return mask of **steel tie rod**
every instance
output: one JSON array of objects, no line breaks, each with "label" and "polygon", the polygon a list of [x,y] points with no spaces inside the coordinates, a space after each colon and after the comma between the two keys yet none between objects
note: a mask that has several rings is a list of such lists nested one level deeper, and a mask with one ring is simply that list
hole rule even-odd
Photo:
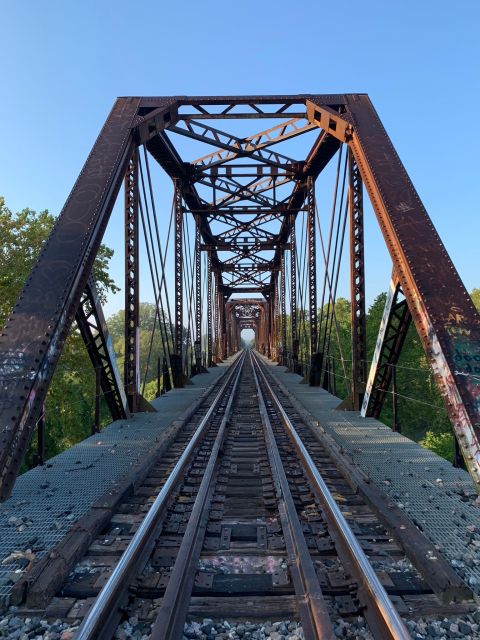
[{"label": "steel tie rod", "polygon": [[171,495],[171,491],[177,483],[192,453],[202,437],[210,419],[223,397],[228,386],[235,376],[241,370],[245,356],[245,351],[232,369],[206,414],[201,421],[191,439],[146,515],[105,585],[100,592],[92,607],[80,626],[75,636],[75,640],[97,640],[103,637],[111,617],[117,608],[125,590],[129,584],[130,575],[141,559],[146,547],[156,533],[165,507]]},{"label": "steel tie rod", "polygon": [[322,505],[335,525],[352,563],[362,578],[362,584],[370,597],[369,602],[374,608],[382,630],[379,637],[392,640],[410,640],[411,636],[399,613],[390,599],[363,550],[347,522],[296,430],[293,424],[283,408],[276,394],[267,379],[259,363],[258,357],[254,354],[253,361],[263,380],[277,411],[280,415],[307,472],[322,500]]}]

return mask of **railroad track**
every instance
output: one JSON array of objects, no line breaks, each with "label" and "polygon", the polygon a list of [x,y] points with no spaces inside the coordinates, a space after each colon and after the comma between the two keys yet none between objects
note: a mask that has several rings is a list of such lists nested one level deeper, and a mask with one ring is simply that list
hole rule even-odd
[{"label": "railroad track", "polygon": [[297,619],[301,624],[305,638],[334,638],[334,624],[339,619],[352,620],[362,615],[374,638],[410,638],[400,614],[444,613],[446,609],[416,569],[406,560],[403,550],[363,498],[353,490],[311,428],[299,414],[284,391],[277,386],[258,356],[249,351],[243,353],[215,389],[178,433],[169,450],[154,465],[139,487],[121,503],[101,538],[95,540],[45,612],[54,618],[68,613],[83,619],[75,637],[79,640],[112,638],[121,620],[136,615],[153,640],[181,638],[187,615],[217,619]]}]

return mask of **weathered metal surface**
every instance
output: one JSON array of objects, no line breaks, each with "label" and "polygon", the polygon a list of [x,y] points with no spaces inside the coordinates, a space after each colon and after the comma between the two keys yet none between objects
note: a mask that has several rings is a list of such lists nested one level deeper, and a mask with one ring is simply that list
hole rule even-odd
[{"label": "weathered metal surface", "polygon": [[136,411],[140,391],[139,308],[139,215],[138,152],[135,148],[128,164],[124,182],[125,261],[124,273],[125,277],[125,342],[124,381],[130,411]]},{"label": "weathered metal surface", "polygon": [[92,278],[89,278],[78,309],[75,318],[90,357],[93,367],[100,376],[100,385],[113,420],[128,418],[129,412],[127,400],[118,368],[115,354],[95,284]]},{"label": "weathered metal surface", "polygon": [[394,369],[397,364],[411,321],[411,315],[397,278],[393,274],[390,284],[373,357],[361,410],[362,417],[371,416],[375,418],[379,418],[392,378]]},{"label": "weathered metal surface", "polygon": [[351,317],[352,391],[352,405],[354,410],[359,410],[362,403],[367,367],[365,289],[365,256],[363,210],[363,185],[358,166],[350,150],[348,159],[349,189],[350,255],[350,295]]},{"label": "weathered metal surface", "polygon": [[0,406],[0,498],[5,499],[10,493],[44,401],[53,372],[78,305],[97,252],[134,143],[131,130],[140,102],[139,98],[123,98],[117,100],[51,233],[0,336],[0,373],[2,400]]},{"label": "weathered metal surface", "polygon": [[[297,291],[295,218],[300,211],[307,212],[309,324],[307,342],[317,370],[317,303],[314,183],[343,142],[349,146],[349,182],[351,249],[353,404],[358,409],[365,379],[365,309],[362,187],[364,183],[379,220],[413,318],[443,394],[458,439],[474,481],[480,489],[480,320],[366,94],[283,96],[187,96],[124,98],[118,100],[0,339],[0,377],[4,392],[0,410],[0,497],[8,495],[41,408],[55,364],[76,309],[122,179],[126,172],[126,351],[125,382],[131,410],[140,408],[138,356],[138,182],[135,147],[141,143],[175,182],[175,351],[171,361],[176,387],[184,383],[183,306],[183,257],[182,219],[185,212],[196,216],[195,271],[195,370],[201,370],[201,250],[208,251],[206,362],[226,357],[240,347],[241,324],[226,315],[224,306],[232,294],[263,294],[266,306],[254,328],[259,348],[273,357],[287,357],[285,252],[290,250],[291,366],[297,369],[299,341],[296,313]],[[244,137],[225,131],[208,120],[277,119],[276,124]],[[178,134],[209,144],[213,151],[185,163],[172,143]],[[300,136],[310,137],[315,130],[318,134],[304,160],[293,159],[280,145]],[[329,355],[325,354],[324,365],[329,368]]]},{"label": "weathered metal surface", "polygon": [[350,145],[359,166],[363,179],[379,221],[414,322],[442,394],[468,469],[480,493],[480,317],[377,115],[367,95],[348,95],[347,102],[354,129]]}]

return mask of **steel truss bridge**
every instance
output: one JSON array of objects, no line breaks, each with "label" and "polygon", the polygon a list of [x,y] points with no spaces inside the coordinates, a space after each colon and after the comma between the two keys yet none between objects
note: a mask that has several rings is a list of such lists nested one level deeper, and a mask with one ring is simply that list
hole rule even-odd
[{"label": "steel truss bridge", "polygon": [[[187,384],[190,377],[239,350],[241,330],[254,329],[257,350],[305,376],[308,383],[332,390],[331,348],[337,329],[335,305],[344,239],[348,238],[351,314],[351,360],[348,364],[349,394],[343,408],[379,417],[410,323],[414,323],[446,406],[460,452],[478,490],[480,486],[480,318],[367,94],[320,95],[197,97],[126,97],[117,99],[0,336],[0,498],[8,498],[35,429],[42,430],[43,405],[59,357],[74,320],[85,342],[113,420],[150,408],[142,393],[139,346],[140,252],[149,268],[156,305],[156,329],[166,357],[158,365],[159,392]],[[123,381],[119,374],[91,269],[120,190],[124,196],[125,260],[125,360]],[[392,261],[390,288],[372,365],[367,368],[365,288],[364,198],[369,197]],[[320,222],[316,184],[330,176],[334,188],[330,227],[323,231]],[[170,218],[156,177],[160,167],[174,183]]]}]

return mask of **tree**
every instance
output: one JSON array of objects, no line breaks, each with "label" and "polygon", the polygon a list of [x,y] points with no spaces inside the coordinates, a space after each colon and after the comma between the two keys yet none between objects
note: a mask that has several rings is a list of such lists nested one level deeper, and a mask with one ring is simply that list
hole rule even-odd
[{"label": "tree", "polygon": [[[139,306],[139,333],[140,363],[141,385],[145,381],[145,388],[157,379],[157,364],[159,358],[161,363],[171,344],[171,333],[169,322],[165,319],[160,330],[155,304],[142,301]],[[123,373],[125,350],[124,328],[125,324],[125,313],[123,308],[108,318],[107,322],[112,342],[116,355],[120,371]],[[149,399],[156,397],[150,393]]]},{"label": "tree", "polygon": [[[67,448],[90,434],[93,418],[93,411],[95,388],[95,379],[92,366],[81,337],[73,324],[55,371],[45,403],[46,429],[46,456],[50,457]],[[0,227],[2,231],[2,245],[0,249],[0,325],[3,326],[16,301],[45,241],[53,228],[55,218],[46,210],[39,212],[27,208],[15,214],[5,206],[4,198],[0,198]],[[108,272],[108,264],[113,254],[112,250],[102,245],[96,258],[93,271],[101,299],[105,301],[107,293],[119,291]],[[109,412],[102,402],[102,425],[109,422]],[[25,469],[31,458],[31,451],[27,455]]]}]

